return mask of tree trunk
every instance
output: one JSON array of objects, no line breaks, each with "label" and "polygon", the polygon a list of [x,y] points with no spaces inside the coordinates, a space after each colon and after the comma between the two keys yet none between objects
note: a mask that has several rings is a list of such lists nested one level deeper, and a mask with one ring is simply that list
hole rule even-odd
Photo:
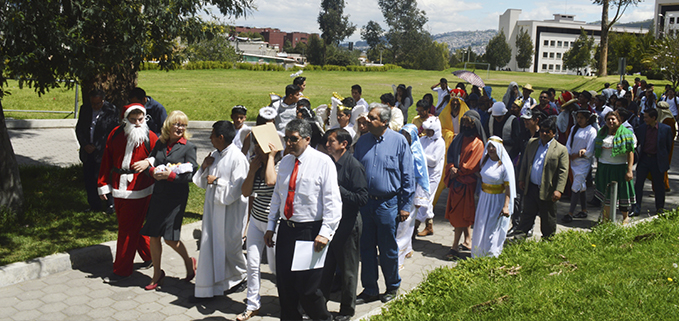
[{"label": "tree trunk", "polygon": [[0,159],[2,160],[0,163],[0,211],[4,208],[8,209],[15,217],[23,214],[23,203],[24,199],[20,175],[17,161],[9,138],[8,131],[5,121],[4,112],[0,99]]},{"label": "tree trunk", "polygon": [[601,30],[600,49],[600,53],[598,71],[598,76],[600,77],[607,76],[608,43],[609,27],[608,15],[609,7],[609,0],[602,0],[602,11]]},{"label": "tree trunk", "polygon": [[95,76],[89,79],[80,79],[83,103],[89,103],[89,92],[97,88],[101,89],[105,92],[106,96],[105,100],[110,102],[115,105],[121,117],[123,108],[128,102],[128,93],[137,86],[137,82],[138,72],[131,62],[129,62],[129,68],[125,68],[120,66],[108,73]]}]

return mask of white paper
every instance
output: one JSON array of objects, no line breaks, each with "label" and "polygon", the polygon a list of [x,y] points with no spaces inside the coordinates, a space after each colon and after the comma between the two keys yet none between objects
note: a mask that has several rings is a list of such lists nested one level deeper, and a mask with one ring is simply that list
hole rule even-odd
[{"label": "white paper", "polygon": [[296,240],[291,269],[291,271],[305,271],[307,270],[323,268],[326,257],[328,246],[326,246],[319,252],[314,251],[314,241],[304,241]]}]

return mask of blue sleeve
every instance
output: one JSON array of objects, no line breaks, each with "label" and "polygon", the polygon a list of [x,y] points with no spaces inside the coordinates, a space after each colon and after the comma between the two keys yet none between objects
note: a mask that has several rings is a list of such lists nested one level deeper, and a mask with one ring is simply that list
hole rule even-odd
[{"label": "blue sleeve", "polygon": [[415,181],[413,172],[414,170],[413,165],[414,163],[412,153],[404,137],[401,137],[400,141],[401,149],[400,157],[401,179],[401,189],[398,196],[398,204],[399,210],[410,211],[412,204],[413,195],[415,190]]}]

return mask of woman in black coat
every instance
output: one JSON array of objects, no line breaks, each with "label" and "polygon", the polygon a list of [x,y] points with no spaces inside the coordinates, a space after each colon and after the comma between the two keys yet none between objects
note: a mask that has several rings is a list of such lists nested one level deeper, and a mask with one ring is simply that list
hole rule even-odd
[{"label": "woman in black coat", "polygon": [[173,249],[183,258],[187,271],[186,281],[190,281],[195,276],[196,260],[190,257],[184,245],[180,240],[180,231],[189,193],[189,183],[198,168],[196,157],[196,146],[186,140],[191,137],[186,131],[188,120],[187,116],[181,111],[173,111],[166,119],[161,130],[161,136],[149,156],[146,160],[135,163],[135,170],[146,170],[156,181],[149,205],[145,223],[140,233],[150,237],[150,246],[154,272],[153,278],[150,284],[145,287],[146,290],[152,290],[157,288],[165,276],[164,272],[161,268],[162,245],[160,241],[161,236],[165,239],[165,243]]}]

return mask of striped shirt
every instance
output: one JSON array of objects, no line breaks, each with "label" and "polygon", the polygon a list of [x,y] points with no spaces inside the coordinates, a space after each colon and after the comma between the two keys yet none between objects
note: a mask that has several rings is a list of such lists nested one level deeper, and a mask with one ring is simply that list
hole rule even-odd
[{"label": "striped shirt", "polygon": [[261,169],[255,174],[255,178],[253,184],[253,193],[254,197],[251,214],[253,218],[259,221],[267,223],[270,210],[270,205],[275,186],[267,186],[265,180],[260,177],[260,172],[263,170]]}]

